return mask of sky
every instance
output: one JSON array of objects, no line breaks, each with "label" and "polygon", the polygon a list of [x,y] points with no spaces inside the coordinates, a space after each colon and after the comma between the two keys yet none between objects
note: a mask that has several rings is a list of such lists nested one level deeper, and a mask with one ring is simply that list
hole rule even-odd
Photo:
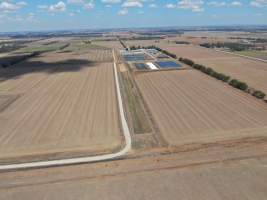
[{"label": "sky", "polygon": [[222,1],[212,0],[208,1],[200,0],[0,0],[0,32],[19,31],[65,30],[74,29],[120,28],[152,27],[185,26],[225,25],[267,25],[267,0],[228,0]]}]

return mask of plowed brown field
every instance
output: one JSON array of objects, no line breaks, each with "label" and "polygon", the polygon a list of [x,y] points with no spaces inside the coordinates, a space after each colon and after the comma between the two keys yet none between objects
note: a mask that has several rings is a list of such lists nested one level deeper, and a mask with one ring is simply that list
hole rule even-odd
[{"label": "plowed brown field", "polygon": [[[42,156],[46,156],[50,158],[59,157],[64,157],[65,155],[103,153],[120,147],[121,143],[121,137],[119,125],[113,67],[113,63],[85,63],[78,60],[76,64],[71,62],[66,64],[55,64],[40,62],[43,61],[52,61],[56,55],[47,54],[45,58],[39,58],[40,66],[38,65],[37,58],[7,69],[3,69],[1,77],[9,77],[0,82],[0,95],[8,95],[4,97],[19,95],[17,99],[8,105],[0,114],[0,163],[19,156],[38,160]],[[2,102],[5,103],[9,100],[5,98]],[[65,60],[69,57],[65,55]]]},{"label": "plowed brown field", "polygon": [[162,134],[168,143],[174,145],[186,142],[196,142],[200,141],[209,142],[209,140],[231,138],[247,136],[254,136],[259,134],[267,135],[267,108],[265,104],[244,93],[234,89],[224,84],[197,71],[190,70],[184,71],[176,71],[149,73],[139,74],[136,78],[139,86],[146,102]]},{"label": "plowed brown field", "polygon": [[221,73],[229,75],[233,78],[235,78],[245,82],[251,87],[264,92],[267,93],[267,63],[262,62],[244,58],[220,52],[216,52],[216,51],[195,46],[189,45],[162,44],[162,42],[159,46],[164,49],[172,53],[174,53],[179,57],[183,57],[191,59],[197,63],[205,65],[212,68]]},{"label": "plowed brown field", "polygon": [[125,42],[129,45],[142,46],[154,45],[177,55],[177,57],[182,57],[191,59],[197,63],[205,65],[212,68],[221,73],[229,75],[233,78],[238,79],[247,83],[251,87],[257,90],[261,90],[267,94],[267,63],[266,63],[228,54],[222,52],[218,52],[214,50],[208,49],[193,45],[180,45],[169,42],[165,40],[161,40],[157,42],[153,40],[144,41],[142,40],[133,40]]}]

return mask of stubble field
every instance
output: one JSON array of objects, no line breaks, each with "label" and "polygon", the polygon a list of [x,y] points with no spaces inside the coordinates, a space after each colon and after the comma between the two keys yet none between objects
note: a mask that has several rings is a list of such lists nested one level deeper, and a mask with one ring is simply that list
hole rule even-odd
[{"label": "stubble field", "polygon": [[267,93],[267,63],[262,62],[240,57],[238,56],[227,54],[222,52],[218,52],[214,50],[208,49],[193,45],[189,45],[175,44],[166,40],[162,40],[158,41],[150,40],[145,41],[139,40],[134,40],[130,41],[127,41],[127,44],[131,46],[133,45],[138,46],[145,46],[154,45],[177,55],[178,58],[182,57],[191,59],[197,63],[210,67],[219,72],[231,76],[231,77],[247,83],[251,87],[257,90],[260,90]]},{"label": "stubble field", "polygon": [[159,128],[161,133],[167,142],[172,145],[176,145],[189,142],[207,142],[219,139],[247,137],[267,134],[267,109],[265,104],[248,95],[236,90],[194,70],[187,70],[183,71],[174,71],[155,73],[148,73],[140,74],[136,77],[137,83],[140,88],[146,102]]},{"label": "stubble field", "polygon": [[[75,59],[67,53],[49,53],[39,57],[31,59],[15,66],[5,69],[0,69],[0,95],[1,103],[8,104],[0,113],[0,162],[14,161],[19,162],[21,159],[38,160],[42,158],[59,158],[74,155],[88,155],[109,152],[120,147],[122,138],[120,132],[119,118],[118,114],[113,66],[113,62],[93,62],[99,60],[109,61],[112,57],[111,51],[104,50],[102,54],[96,53],[94,58],[90,59],[91,54],[89,53]],[[14,96],[20,96],[14,100]]]},{"label": "stubble field", "polygon": [[264,92],[267,93],[267,63],[262,62],[244,58],[220,52],[191,45],[186,45],[164,44],[160,44],[159,46],[164,49],[168,51],[177,55],[177,57],[182,57],[191,59],[197,63],[202,64],[208,67],[210,67],[219,72],[230,76],[233,78],[238,79],[247,83],[251,87]]},{"label": "stubble field", "polygon": [[106,41],[102,40],[104,41],[93,41],[92,43],[96,45],[105,47],[113,49],[111,48],[114,48],[120,50],[124,49],[120,42],[116,40],[112,41]]}]

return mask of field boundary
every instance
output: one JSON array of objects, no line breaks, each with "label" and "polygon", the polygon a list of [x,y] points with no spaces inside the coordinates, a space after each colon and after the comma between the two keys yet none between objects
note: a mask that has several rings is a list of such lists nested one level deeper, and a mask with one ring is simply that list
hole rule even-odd
[{"label": "field boundary", "polygon": [[218,52],[232,55],[240,57],[245,58],[256,61],[258,61],[262,62],[267,63],[267,60],[262,59],[249,56],[242,55],[234,53],[221,50],[216,49],[212,49],[204,47],[198,46],[198,47],[207,49],[211,50],[215,50],[213,51]]},{"label": "field boundary", "polygon": [[107,154],[103,155],[86,157],[79,157],[66,159],[50,160],[46,161],[30,162],[25,163],[0,165],[0,172],[2,171],[13,170],[18,170],[47,167],[52,167],[66,165],[78,164],[95,162],[111,160],[120,157],[124,155],[130,151],[132,147],[132,141],[128,125],[126,119],[124,110],[118,77],[117,66],[114,50],[113,48],[112,54],[113,52],[114,65],[113,63],[114,70],[116,87],[117,97],[118,104],[122,128],[124,137],[125,137],[125,145],[123,149],[116,153]]}]

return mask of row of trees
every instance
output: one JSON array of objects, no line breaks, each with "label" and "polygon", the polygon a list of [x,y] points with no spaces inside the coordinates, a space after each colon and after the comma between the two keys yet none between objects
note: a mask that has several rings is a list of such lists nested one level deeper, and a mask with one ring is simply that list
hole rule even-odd
[{"label": "row of trees", "polygon": [[200,44],[200,46],[208,48],[227,48],[233,51],[242,51],[249,50],[251,47],[251,45],[247,44],[237,43],[229,42],[221,43],[223,42],[219,42],[215,43],[206,43]]},{"label": "row of trees", "polygon": [[70,43],[68,43],[64,45],[60,47],[59,46],[59,50],[62,50],[70,46]]},{"label": "row of trees", "polygon": [[233,87],[243,91],[249,92],[252,95],[258,98],[259,99],[264,99],[266,95],[262,91],[250,89],[248,85],[244,82],[240,81],[236,79],[231,79],[231,77],[226,75],[222,73],[217,72],[211,68],[199,64],[193,63],[195,62],[191,60],[186,58],[179,58],[179,61],[184,63],[204,73],[217,79],[227,83]]},{"label": "row of trees", "polygon": [[175,44],[191,44],[189,42],[185,41],[175,41]]},{"label": "row of trees", "polygon": [[21,48],[26,47],[23,42],[16,42],[12,43],[0,43],[0,53],[5,53],[17,50]]},{"label": "row of trees", "polygon": [[127,46],[123,43],[121,39],[119,39],[119,41],[124,48],[125,49],[127,49]]},{"label": "row of trees", "polygon": [[4,61],[1,63],[0,61],[0,66],[4,68],[6,68],[19,63],[24,61],[28,59],[39,55],[40,53],[38,52],[34,52],[26,55],[20,56],[13,56],[15,57],[9,60],[8,58],[8,61]]}]

